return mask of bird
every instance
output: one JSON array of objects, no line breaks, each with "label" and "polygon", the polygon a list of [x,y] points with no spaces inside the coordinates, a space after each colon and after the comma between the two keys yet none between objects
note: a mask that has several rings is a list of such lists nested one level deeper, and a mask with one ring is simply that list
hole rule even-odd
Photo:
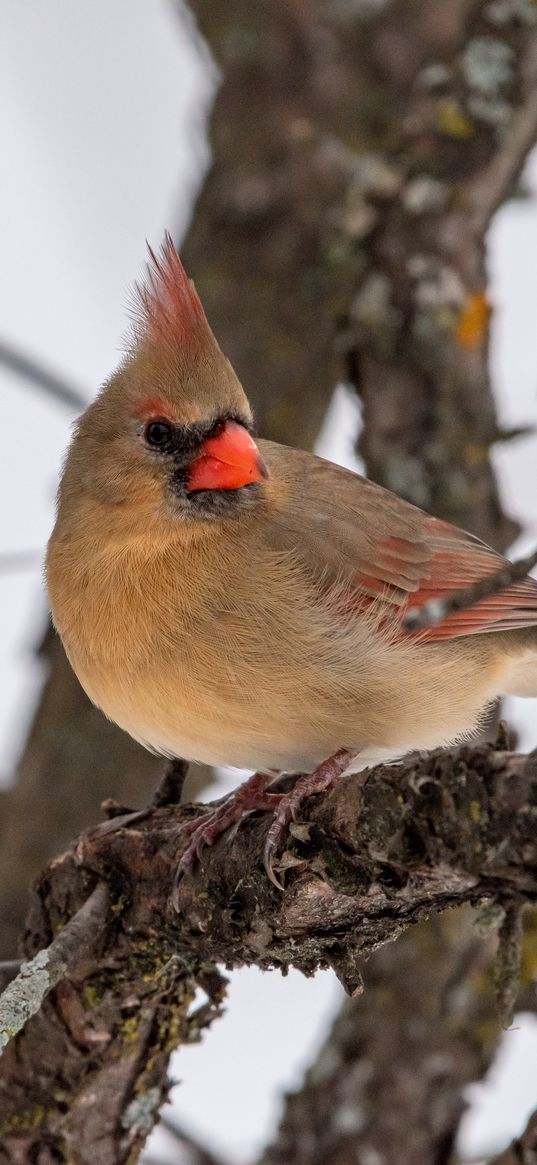
[{"label": "bird", "polygon": [[[308,452],[254,437],[252,412],[243,387],[212,332],[201,303],[168,233],[158,254],[151,251],[145,280],[136,285],[131,334],[121,363],[76,424],[59,485],[55,525],[47,549],[46,576],[53,620],[75,673],[91,700],[132,737],[158,754],[254,771],[228,798],[191,822],[179,872],[184,875],[231,825],[259,808],[273,813],[263,857],[268,876],[281,888],[275,865],[289,822],[300,814],[304,800],[367,765],[467,739],[479,728],[493,699],[504,693],[537,696],[537,583],[529,576],[425,629],[410,631],[407,616],[497,570],[505,560],[477,537],[429,514],[366,478]],[[282,792],[276,779],[282,773],[299,774],[292,789]]]}]

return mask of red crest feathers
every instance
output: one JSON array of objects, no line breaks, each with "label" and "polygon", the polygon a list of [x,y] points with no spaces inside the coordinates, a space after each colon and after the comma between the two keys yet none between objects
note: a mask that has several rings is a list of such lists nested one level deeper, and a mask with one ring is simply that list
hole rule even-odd
[{"label": "red crest feathers", "polygon": [[158,256],[148,244],[150,260],[147,266],[147,277],[144,283],[135,285],[135,324],[142,339],[147,337],[163,342],[188,346],[199,336],[210,331],[203,308],[193,284],[188,278],[170,235],[167,231]]}]

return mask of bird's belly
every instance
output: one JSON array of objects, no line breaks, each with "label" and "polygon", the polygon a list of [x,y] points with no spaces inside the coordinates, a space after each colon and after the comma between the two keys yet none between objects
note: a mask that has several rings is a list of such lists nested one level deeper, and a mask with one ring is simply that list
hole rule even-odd
[{"label": "bird's belly", "polygon": [[153,672],[111,677],[110,673],[88,676],[78,674],[91,699],[116,723],[148,748],[163,755],[180,756],[216,767],[225,765],[254,770],[309,771],[343,746],[359,755],[357,768],[402,756],[410,750],[432,748],[471,733],[479,723],[481,710],[502,686],[486,666],[474,669],[474,683],[462,685],[456,668],[454,676],[446,668],[445,684],[427,682],[427,669],[416,667],[413,676],[402,675],[400,683],[393,671],[386,671],[384,684],[357,666],[355,676],[347,671],[344,682],[332,674],[313,672],[315,691],[306,676],[289,691],[285,666],[274,672],[268,685],[260,684],[258,671],[245,669],[236,677],[215,676],[209,669],[165,667],[162,660]]},{"label": "bird's belly", "polygon": [[[77,675],[91,700],[112,720],[148,749],[164,756],[176,756],[213,766],[227,766],[260,771],[309,771],[341,746],[337,717],[320,732],[315,709],[297,708],[293,714],[292,703],[281,695],[276,684],[270,700],[265,693],[256,692],[253,677],[240,684],[218,688],[208,677],[163,674],[162,666],[152,677],[131,675],[118,678],[118,674],[86,672],[77,666]],[[358,726],[351,734],[357,741]]]},{"label": "bird's belly", "polygon": [[171,712],[156,697],[137,698],[132,686],[127,693],[109,698],[105,693],[86,690],[106,715],[148,749],[163,756],[178,757],[213,766],[227,766],[260,771],[310,771],[339,745],[331,746],[331,740],[316,747],[308,738],[308,725],[303,724],[300,733],[289,732],[289,726],[273,717],[261,733],[258,716],[250,717],[240,705],[235,711],[227,706],[225,718],[215,713],[215,709],[199,690],[186,704],[178,697]]}]

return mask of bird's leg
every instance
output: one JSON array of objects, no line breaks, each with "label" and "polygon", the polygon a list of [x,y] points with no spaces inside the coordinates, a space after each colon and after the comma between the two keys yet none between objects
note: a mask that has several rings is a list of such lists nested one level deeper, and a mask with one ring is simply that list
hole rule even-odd
[{"label": "bird's leg", "polygon": [[347,768],[356,754],[348,749],[341,749],[322,763],[310,774],[300,774],[292,789],[286,793],[270,791],[270,786],[280,774],[274,773],[256,773],[212,808],[183,826],[183,834],[190,837],[190,841],[180,860],[177,872],[177,881],[184,874],[192,870],[205,848],[212,845],[230,826],[239,822],[250,813],[259,810],[274,810],[274,820],[269,829],[264,849],[264,864],[268,877],[280,889],[284,889],[273,869],[274,856],[287,831],[290,821],[295,820],[303,801],[313,795],[330,789]]},{"label": "bird's leg", "polygon": [[264,863],[267,874],[274,885],[283,890],[283,886],[275,874],[273,866],[274,855],[286,834],[289,823],[296,820],[297,813],[305,799],[315,794],[329,790],[346,770],[357,753],[345,749],[341,749],[324,761],[310,774],[302,774],[288,793],[281,795],[275,811],[274,820],[269,829],[264,848]]},{"label": "bird's leg", "polygon": [[283,794],[276,792],[270,792],[268,786],[280,775],[275,773],[255,773],[232,793],[215,806],[183,826],[183,833],[190,837],[190,842],[182,856],[178,868],[177,877],[191,870],[199,859],[203,850],[214,843],[230,826],[239,822],[250,813],[259,810],[275,809]]}]

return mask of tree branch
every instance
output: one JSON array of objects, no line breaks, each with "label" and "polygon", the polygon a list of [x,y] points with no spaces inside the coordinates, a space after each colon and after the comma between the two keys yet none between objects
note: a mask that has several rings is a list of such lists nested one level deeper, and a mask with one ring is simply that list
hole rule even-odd
[{"label": "tree branch", "polygon": [[[380,146],[373,155],[377,173],[384,176],[384,187],[371,179],[371,164],[355,183],[354,200],[363,225],[357,240],[360,258],[357,284],[342,345],[363,406],[363,428],[359,447],[370,476],[431,512],[473,531],[492,545],[504,549],[513,539],[517,529],[500,508],[489,449],[499,435],[487,366],[490,307],[487,298],[485,233],[493,213],[515,191],[526,156],[537,136],[537,30],[532,2],[493,5],[485,0],[439,5],[391,0],[357,46],[363,78],[373,71],[372,90],[376,97],[364,111]],[[375,126],[384,123],[386,146]]]},{"label": "tree branch", "polygon": [[168,1117],[161,1115],[159,1122],[159,1127],[165,1130],[181,1148],[187,1150],[189,1165],[223,1165],[222,1159],[217,1157],[177,1125]]},{"label": "tree branch", "polygon": [[30,1018],[37,1013],[49,992],[67,975],[72,973],[88,948],[93,947],[105,924],[108,906],[108,890],[104,884],[99,883],[86,902],[47,948],[38,952],[36,956],[28,962],[23,963],[21,969],[0,997],[0,1055],[10,1040],[14,1038]]},{"label": "tree branch", "polygon": [[0,363],[17,376],[45,393],[61,403],[79,412],[87,406],[89,400],[80,391],[74,388],[66,381],[40,363],[5,341],[0,339]]},{"label": "tree branch", "polygon": [[[476,240],[483,238],[493,216],[511,192],[519,177],[521,162],[533,147],[537,138],[537,39],[535,35],[528,37],[525,54],[519,64],[520,94],[518,107],[514,107],[509,133],[504,134],[498,149],[486,170],[472,183],[470,200],[473,211],[470,221]],[[533,22],[529,5],[527,10],[531,28]],[[511,15],[517,18],[513,5]]]},{"label": "tree branch", "polygon": [[4,552],[0,553],[0,574],[12,571],[24,570],[28,567],[38,566],[42,559],[42,553],[35,551],[15,551],[13,552]]},{"label": "tree branch", "polygon": [[[288,887],[282,895],[267,880],[260,860],[270,815],[248,818],[234,836],[222,839],[179,887],[179,914],[169,907],[177,863],[185,844],[180,825],[192,816],[192,807],[155,807],[133,822],[113,820],[85,833],[69,852],[48,867],[38,884],[25,943],[27,955],[45,946],[56,919],[72,915],[92,883],[106,882],[112,902],[110,924],[99,933],[94,951],[87,949],[83,966],[58,986],[16,1041],[11,1042],[0,1063],[0,1130],[4,1131],[0,1162],[14,1163],[46,1144],[71,1153],[80,1165],[93,1165],[98,1143],[100,1165],[122,1165],[145,1140],[166,1090],[166,1063],[173,1046],[190,1040],[219,1013],[223,984],[215,969],[217,963],[285,969],[293,965],[309,976],[319,967],[332,967],[352,991],[357,983],[363,958],[409,925],[452,906],[505,896],[537,901],[537,758],[502,752],[483,744],[411,759],[400,766],[384,766],[345,780],[327,796],[310,799],[307,822],[295,828],[287,851]],[[208,1001],[193,1013],[190,1006],[195,984],[204,987]],[[57,1103],[59,1080],[68,1105]],[[36,1085],[35,1059],[39,1047],[40,1075]]]}]

